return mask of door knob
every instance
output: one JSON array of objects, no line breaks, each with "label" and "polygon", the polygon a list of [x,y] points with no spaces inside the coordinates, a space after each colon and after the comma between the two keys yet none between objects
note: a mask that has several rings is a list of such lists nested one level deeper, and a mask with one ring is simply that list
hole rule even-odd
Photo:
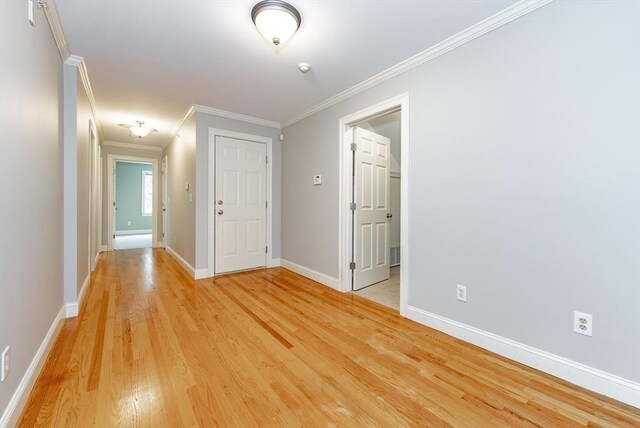
[{"label": "door knob", "polygon": [[218,215],[222,215],[223,214],[223,210],[218,210],[217,213]]},{"label": "door knob", "polygon": [[392,214],[391,213],[387,213],[386,216],[387,220],[388,219],[392,218]]},{"label": "door knob", "polygon": [[217,201],[218,205],[222,205],[223,203],[223,201],[221,200],[219,200]]}]

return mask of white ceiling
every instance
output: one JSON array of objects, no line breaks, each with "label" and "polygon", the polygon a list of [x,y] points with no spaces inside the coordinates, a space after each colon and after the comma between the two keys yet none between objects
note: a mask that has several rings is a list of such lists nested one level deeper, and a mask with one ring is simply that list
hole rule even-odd
[{"label": "white ceiling", "polygon": [[[156,145],[161,146],[189,107],[197,104],[283,123],[322,101],[420,52],[513,4],[514,0],[423,0],[322,1],[290,0],[302,15],[302,24],[298,32],[287,42],[276,49],[259,35],[250,18],[251,7],[258,1],[235,0],[219,1],[187,0],[56,0],[72,54],[84,57],[96,100],[105,140]],[[143,120],[160,131],[138,141],[117,124]],[[309,62],[313,69],[307,74],[299,73],[298,62]]]}]

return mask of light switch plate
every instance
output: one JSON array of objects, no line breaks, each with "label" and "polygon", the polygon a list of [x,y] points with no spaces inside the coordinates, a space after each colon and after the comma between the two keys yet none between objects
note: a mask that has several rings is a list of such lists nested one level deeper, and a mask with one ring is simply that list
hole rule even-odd
[{"label": "light switch plate", "polygon": [[313,182],[314,185],[321,185],[322,183],[322,179],[321,175],[314,175]]}]

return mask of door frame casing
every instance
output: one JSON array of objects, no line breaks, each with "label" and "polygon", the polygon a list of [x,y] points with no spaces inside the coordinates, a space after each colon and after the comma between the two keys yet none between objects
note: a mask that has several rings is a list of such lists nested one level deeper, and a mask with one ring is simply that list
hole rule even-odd
[{"label": "door frame casing", "polygon": [[400,314],[406,317],[408,304],[409,264],[410,260],[408,247],[410,210],[408,194],[410,174],[409,155],[410,151],[409,106],[409,92],[397,96],[343,117],[339,121],[339,178],[338,273],[338,289],[343,292],[352,291],[352,274],[350,268],[353,230],[351,219],[352,213],[349,206],[352,198],[352,156],[351,145],[353,138],[352,128],[356,123],[398,110],[401,110],[401,215],[400,219],[401,237],[400,290]]},{"label": "door frame casing", "polygon": [[158,211],[159,181],[158,176],[159,170],[158,159],[133,156],[129,156],[113,154],[107,155],[107,165],[109,166],[108,177],[108,225],[109,237],[107,241],[107,251],[113,251],[113,236],[115,232],[115,222],[113,206],[114,200],[114,191],[113,172],[115,169],[115,163],[118,161],[138,163],[148,163],[152,164],[153,174],[153,202],[152,223],[152,247],[158,247],[158,232],[157,227]]},{"label": "door frame casing", "polygon": [[166,248],[168,246],[166,240],[168,238],[169,212],[168,187],[169,187],[168,166],[169,161],[167,155],[162,157],[161,170],[162,178],[161,187],[162,191],[161,198],[162,212],[161,210],[162,219],[161,217],[162,231],[162,244],[158,246],[164,247]]},{"label": "door frame casing", "polygon": [[265,255],[265,265],[267,268],[276,266],[272,256],[273,252],[272,243],[272,220],[273,216],[272,179],[273,160],[272,151],[272,138],[258,135],[243,133],[217,128],[209,128],[208,149],[209,154],[208,159],[208,199],[207,203],[208,227],[208,276],[212,278],[215,274],[215,174],[215,138],[218,136],[266,144],[266,154],[267,158],[266,169],[266,198],[267,202],[266,215],[266,241],[267,251]]}]

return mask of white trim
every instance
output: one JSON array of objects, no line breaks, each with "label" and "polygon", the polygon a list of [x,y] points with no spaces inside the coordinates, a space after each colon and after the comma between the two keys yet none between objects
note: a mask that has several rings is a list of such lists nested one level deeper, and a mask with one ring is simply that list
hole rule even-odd
[{"label": "white trim", "polygon": [[[108,251],[113,251],[113,234],[115,234],[115,223],[113,206],[114,198],[114,193],[113,172],[115,168],[115,162],[118,161],[147,163],[151,163],[153,166],[153,203],[156,208],[159,195],[159,164],[158,159],[132,156],[128,156],[113,154],[108,154],[107,159],[107,164],[109,169],[107,178],[108,184],[108,234],[107,245]],[[158,247],[158,235],[157,224],[158,216],[157,209],[154,208],[152,216],[152,247]]]},{"label": "white trim", "polygon": [[403,260],[400,269],[400,314],[404,316],[408,303],[409,265],[409,219],[410,207],[408,195],[410,176],[410,131],[409,120],[410,116],[409,107],[410,101],[408,92],[398,96],[344,117],[339,120],[339,215],[338,261],[339,265],[338,290],[345,292],[351,291],[351,272],[349,268],[349,264],[351,257],[351,238],[352,234],[351,211],[349,207],[351,196],[352,163],[350,146],[352,138],[351,128],[353,124],[369,118],[400,109],[401,113],[401,204],[401,216],[400,220],[401,236],[401,252]]},{"label": "white trim", "polygon": [[153,151],[162,152],[162,148],[160,147],[137,144],[119,142],[109,141],[104,141],[102,144],[103,147],[114,147],[134,149],[141,150],[149,150]]},{"label": "white trim", "polygon": [[338,279],[319,272],[281,258],[281,266],[284,268],[322,284],[332,288],[338,290]]},{"label": "white trim", "polygon": [[174,141],[180,130],[185,122],[195,113],[195,109],[193,105],[188,108],[185,114],[182,118],[176,125],[167,138],[163,144],[162,149],[163,150],[170,144]]},{"label": "white trim", "polygon": [[92,268],[91,270],[92,272],[96,270],[95,269],[99,260],[100,254],[101,251],[99,250],[96,254],[92,264]]},{"label": "white trim", "polygon": [[93,118],[95,122],[97,134],[96,139],[101,139],[104,134],[102,129],[102,125],[99,119],[97,105],[88,74],[88,71],[86,67],[86,63],[82,57],[76,57],[81,59],[81,60],[78,66],[78,71],[89,102],[92,113]]},{"label": "white trim", "polygon": [[63,316],[66,318],[72,318],[77,316],[79,312],[78,303],[77,301],[72,301],[74,302],[65,303],[64,306],[65,315]]},{"label": "white trim", "polygon": [[100,250],[100,252],[104,252],[109,251],[108,248],[108,246],[106,245],[101,245]]},{"label": "white trim", "polygon": [[590,390],[604,395],[636,407],[640,408],[640,384],[617,376],[553,354],[494,334],[423,310],[412,306],[408,306],[405,316],[417,322],[500,355],[536,369],[555,376]]},{"label": "white trim", "polygon": [[228,111],[222,110],[200,105],[195,104],[192,106],[195,112],[204,113],[236,120],[244,122],[249,123],[280,129],[282,128],[281,124],[278,122],[263,119],[255,117]]},{"label": "white trim", "polygon": [[282,127],[285,128],[305,118],[389,80],[466,43],[521,17],[549,3],[554,0],[522,0],[456,34],[433,46],[365,80],[346,90],[335,95],[282,123]]},{"label": "white trim", "polygon": [[273,250],[272,245],[273,193],[272,185],[273,181],[273,168],[272,139],[268,137],[214,128],[209,128],[208,149],[208,201],[207,205],[208,223],[208,260],[209,277],[215,276],[215,213],[216,209],[215,202],[215,150],[214,148],[216,136],[239,139],[266,144],[266,155],[269,160],[266,165],[267,169],[266,189],[267,193],[266,234],[266,243],[267,249],[265,261],[265,266],[268,266],[268,261],[272,259]]},{"label": "white trim", "polygon": [[18,420],[27,402],[28,398],[39,375],[62,326],[65,310],[63,306],[54,319],[44,339],[40,345],[26,371],[11,398],[4,412],[0,418],[0,427],[3,428],[17,425]]},{"label": "white trim", "polygon": [[208,268],[202,268],[204,269],[199,269],[195,270],[194,275],[194,279],[198,280],[201,279],[208,278],[210,277],[209,270]]},{"label": "white trim", "polygon": [[195,277],[195,269],[190,264],[168,245],[165,245],[165,250],[180,264],[182,268],[184,268],[191,277]]},{"label": "white trim", "polygon": [[267,268],[271,268],[280,267],[281,265],[281,259],[279,258],[273,258],[275,259],[270,259],[267,264]]},{"label": "white trim", "polygon": [[48,0],[45,4],[44,11],[48,21],[55,42],[62,60],[65,61],[70,57],[70,48],[58,13],[56,4],[54,0]]},{"label": "white trim", "polygon": [[64,307],[65,313],[65,318],[70,318],[78,316],[82,303],[83,298],[85,293],[89,286],[90,282],[91,274],[88,274],[85,279],[79,293],[78,292],[78,297],[76,301],[65,303]]},{"label": "white trim", "polygon": [[152,230],[148,229],[144,229],[142,230],[127,230],[117,231],[116,229],[115,234],[116,236],[135,235],[148,234],[152,234]]}]

